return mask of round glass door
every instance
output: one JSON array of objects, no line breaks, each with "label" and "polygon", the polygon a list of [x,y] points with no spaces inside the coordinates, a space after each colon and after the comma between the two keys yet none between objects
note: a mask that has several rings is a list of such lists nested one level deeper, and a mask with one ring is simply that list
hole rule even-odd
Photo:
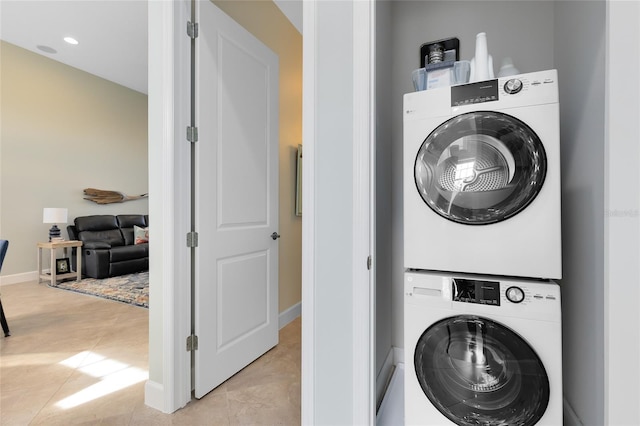
[{"label": "round glass door", "polygon": [[422,389],[430,401],[440,412],[457,425],[516,425],[527,426],[536,424],[543,415],[549,402],[549,383],[545,368],[534,350],[517,334],[505,326],[491,320],[474,316],[458,316],[441,320],[427,329],[419,339],[414,356],[415,371]]},{"label": "round glass door", "polygon": [[546,156],[542,142],[533,130],[519,119],[503,113],[488,111],[479,111],[459,115],[443,123],[432,132],[422,144],[417,154],[414,171],[417,189],[425,203],[440,216],[458,223],[476,225],[495,223],[513,216],[524,209],[539,193],[546,175]]}]

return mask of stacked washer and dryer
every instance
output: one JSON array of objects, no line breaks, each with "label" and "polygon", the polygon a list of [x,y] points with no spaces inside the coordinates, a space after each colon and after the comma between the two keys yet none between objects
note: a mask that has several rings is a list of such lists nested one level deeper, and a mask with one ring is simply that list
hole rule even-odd
[{"label": "stacked washer and dryer", "polygon": [[560,288],[552,279],[561,279],[561,206],[559,117],[557,71],[550,70],[407,94],[404,98],[404,195],[405,425],[562,425],[562,362]]}]

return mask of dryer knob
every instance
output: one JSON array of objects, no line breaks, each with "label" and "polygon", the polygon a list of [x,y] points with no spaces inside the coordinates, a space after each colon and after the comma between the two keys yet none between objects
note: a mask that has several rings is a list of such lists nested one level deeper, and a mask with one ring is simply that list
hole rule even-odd
[{"label": "dryer knob", "polygon": [[504,88],[505,92],[509,94],[515,94],[522,90],[523,86],[523,84],[521,80],[517,79],[510,79],[505,83]]},{"label": "dryer knob", "polygon": [[524,291],[521,288],[514,286],[510,287],[506,290],[506,296],[509,301],[515,303],[519,303],[523,301],[525,297]]}]

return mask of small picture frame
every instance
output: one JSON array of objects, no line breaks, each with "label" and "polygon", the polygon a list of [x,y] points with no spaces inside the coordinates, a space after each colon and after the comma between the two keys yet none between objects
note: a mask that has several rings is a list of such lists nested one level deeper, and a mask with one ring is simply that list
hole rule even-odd
[{"label": "small picture frame", "polygon": [[64,274],[69,273],[71,272],[69,258],[62,258],[60,259],[56,259],[56,274]]}]

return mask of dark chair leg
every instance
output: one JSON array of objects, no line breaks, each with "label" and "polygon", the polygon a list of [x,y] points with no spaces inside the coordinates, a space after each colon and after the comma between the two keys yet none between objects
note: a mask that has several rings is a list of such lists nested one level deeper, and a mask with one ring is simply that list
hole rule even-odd
[{"label": "dark chair leg", "polygon": [[6,318],[4,312],[1,301],[0,299],[0,322],[6,338],[10,336],[10,332]]}]

